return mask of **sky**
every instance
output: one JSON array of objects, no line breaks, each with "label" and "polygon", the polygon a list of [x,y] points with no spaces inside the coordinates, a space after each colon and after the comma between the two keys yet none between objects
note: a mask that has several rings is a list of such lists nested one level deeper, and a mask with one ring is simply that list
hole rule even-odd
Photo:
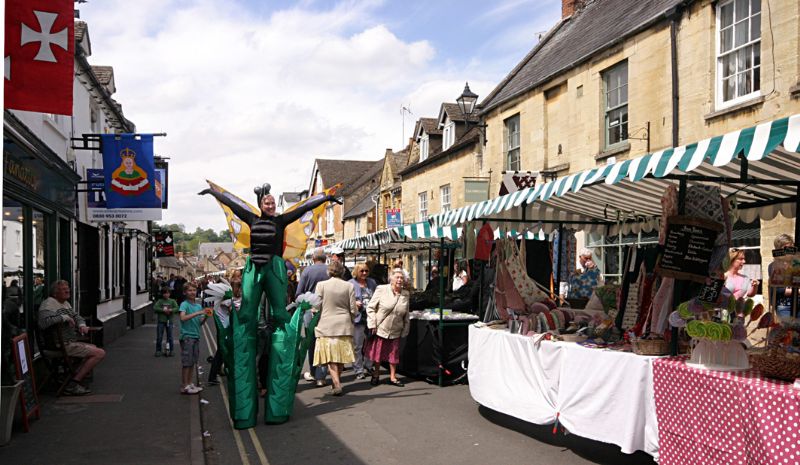
[{"label": "sky", "polygon": [[308,188],[315,158],[367,160],[379,160],[387,148],[402,150],[419,117],[437,117],[441,102],[455,102],[468,80],[471,90],[484,98],[560,18],[561,0],[501,0],[493,2],[473,0],[336,1],[178,0],[92,0],[79,6],[81,19],[87,22],[92,47],[91,64],[113,66],[117,92],[113,95],[140,133],[168,133],[156,139],[155,154],[170,158],[169,209],[164,211],[162,223],[182,223],[192,232],[196,227],[225,229],[225,216],[212,198],[195,195],[206,187],[206,178],[254,203],[253,187],[269,181],[274,194]]}]

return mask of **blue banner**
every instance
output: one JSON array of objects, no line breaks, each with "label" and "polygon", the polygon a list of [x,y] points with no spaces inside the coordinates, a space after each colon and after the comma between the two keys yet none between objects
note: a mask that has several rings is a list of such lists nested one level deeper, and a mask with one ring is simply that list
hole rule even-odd
[{"label": "blue banner", "polygon": [[107,209],[132,208],[161,208],[162,203],[157,191],[157,179],[155,174],[153,156],[153,135],[116,134],[101,134]]},{"label": "blue banner", "polygon": [[387,229],[389,229],[402,226],[402,217],[400,209],[387,209],[386,211],[387,225]]}]

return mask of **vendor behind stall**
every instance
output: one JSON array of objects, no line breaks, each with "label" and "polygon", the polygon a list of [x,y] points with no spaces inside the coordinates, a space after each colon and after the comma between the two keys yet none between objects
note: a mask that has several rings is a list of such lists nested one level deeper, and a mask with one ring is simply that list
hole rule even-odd
[{"label": "vendor behind stall", "polygon": [[741,273],[741,271],[745,263],[745,254],[744,250],[734,248],[729,251],[729,267],[725,274],[725,286],[736,299],[747,297],[752,297],[757,291],[759,282]]},{"label": "vendor behind stall", "polygon": [[593,259],[593,255],[591,250],[587,248],[583,248],[579,254],[580,269],[576,270],[574,274],[570,276],[569,282],[570,286],[569,293],[569,298],[585,299],[589,298],[596,287],[603,284],[603,281],[599,269]]},{"label": "vendor behind stall", "polygon": [[[792,287],[779,287],[774,290],[773,296],[775,296],[773,304],[777,314],[783,319],[791,317]],[[794,241],[791,235],[785,234],[781,234],[774,239],[774,249],[777,250],[783,249],[789,247],[794,247]],[[768,275],[772,274],[773,263],[770,263],[768,270]]]}]

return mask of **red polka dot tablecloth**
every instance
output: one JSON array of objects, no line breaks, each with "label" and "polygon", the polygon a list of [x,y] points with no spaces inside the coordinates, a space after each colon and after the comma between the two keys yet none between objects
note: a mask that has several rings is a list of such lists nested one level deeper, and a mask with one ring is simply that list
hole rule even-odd
[{"label": "red polka dot tablecloth", "polygon": [[659,443],[660,465],[757,465],[800,465],[800,390],[793,388],[791,383],[764,378],[755,370],[732,372],[717,372],[686,366],[684,357],[657,359],[653,364],[654,387]]}]

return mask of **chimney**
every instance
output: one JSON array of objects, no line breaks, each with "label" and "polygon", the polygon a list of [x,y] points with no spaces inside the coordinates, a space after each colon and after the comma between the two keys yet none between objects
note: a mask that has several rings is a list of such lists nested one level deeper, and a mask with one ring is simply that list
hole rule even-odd
[{"label": "chimney", "polygon": [[387,148],[385,152],[385,157],[389,157],[390,156],[394,153],[392,149],[391,148]]},{"label": "chimney", "polygon": [[572,15],[581,9],[582,9],[585,3],[585,0],[562,0],[562,19],[566,18]]}]

